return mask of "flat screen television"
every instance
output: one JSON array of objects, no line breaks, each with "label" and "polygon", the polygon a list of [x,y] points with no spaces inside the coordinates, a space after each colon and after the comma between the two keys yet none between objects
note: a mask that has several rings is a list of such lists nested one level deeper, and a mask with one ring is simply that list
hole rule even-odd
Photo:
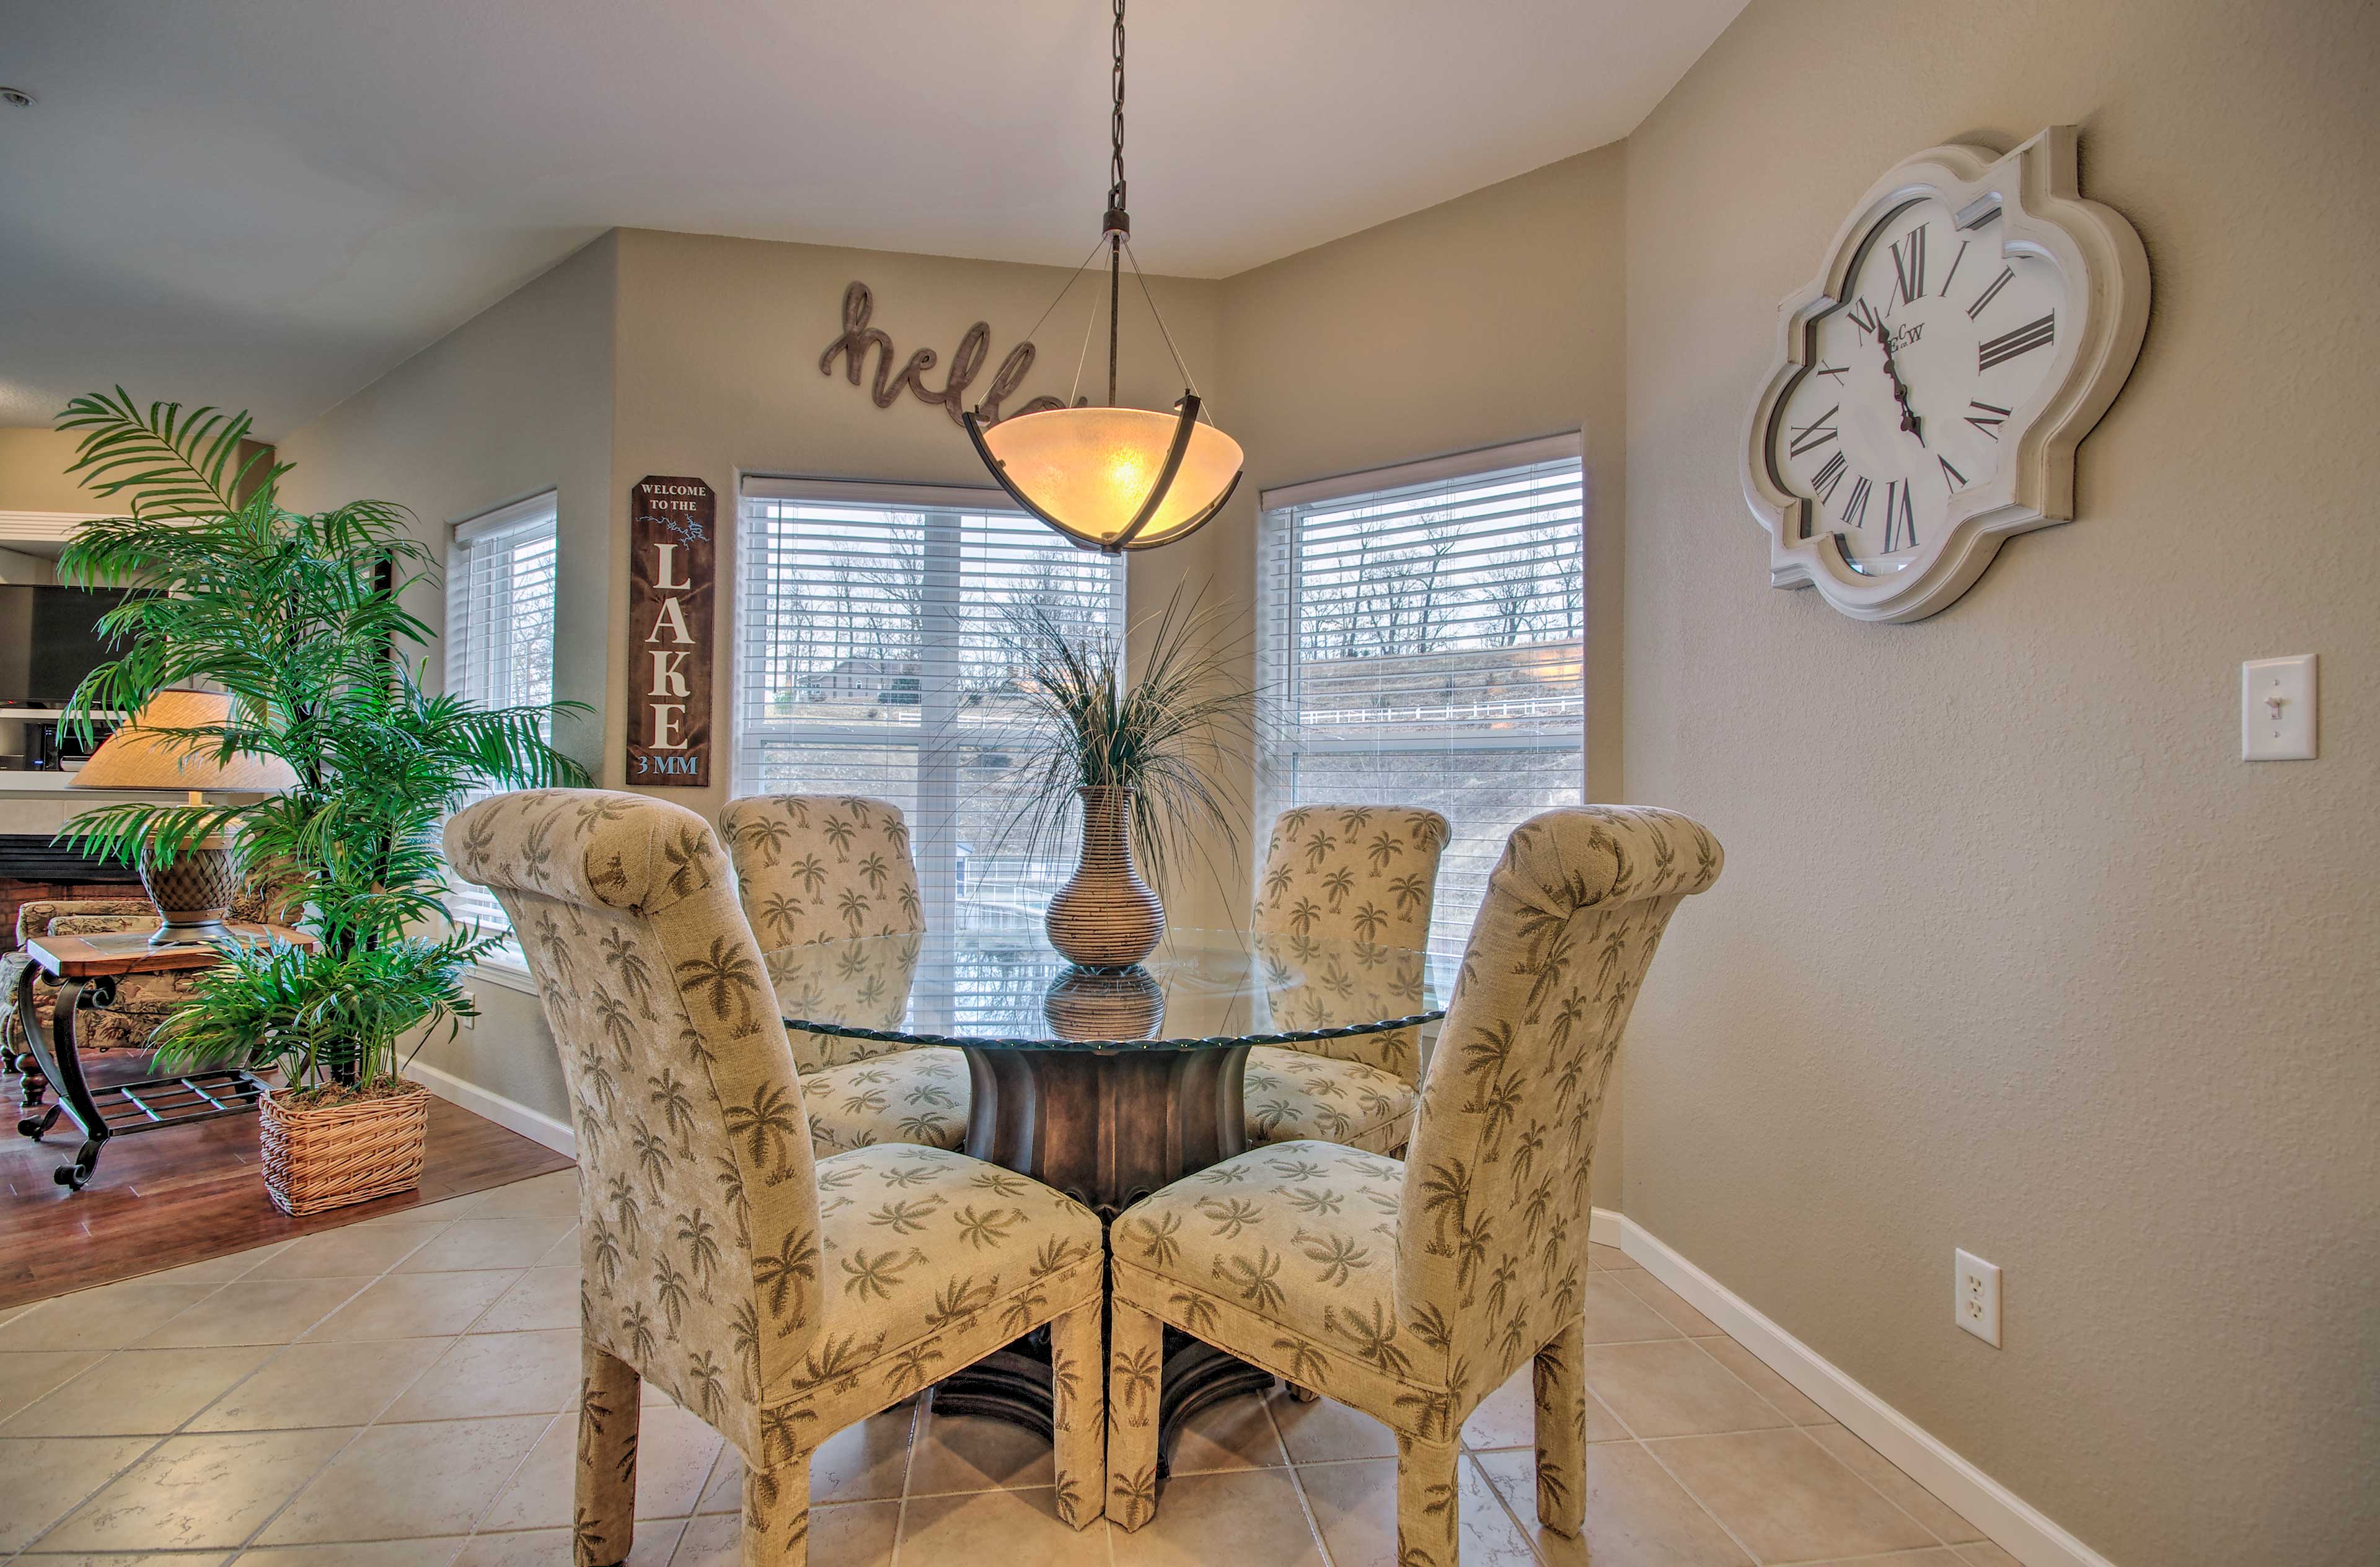
[{"label": "flat screen television", "polygon": [[102,638],[96,622],[125,597],[122,590],[88,590],[58,586],[0,585],[0,705],[62,706],[86,674],[116,654]]}]

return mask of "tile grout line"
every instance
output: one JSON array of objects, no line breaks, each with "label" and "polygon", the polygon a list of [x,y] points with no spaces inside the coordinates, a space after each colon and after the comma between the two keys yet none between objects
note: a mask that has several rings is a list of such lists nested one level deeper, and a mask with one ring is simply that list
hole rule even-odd
[{"label": "tile grout line", "polygon": [[[1460,1460],[1470,1465],[1491,1497],[1512,1524],[1517,1537],[1531,1554],[1532,1559],[1543,1562],[1546,1557],[1527,1527],[1523,1524],[1511,1499],[1505,1496],[1478,1459],[1476,1452],[1464,1448],[1460,1450]],[[1454,1503],[1460,1509],[1461,1489],[1459,1475]],[[1531,1452],[1533,1468],[1535,1462],[1535,1450],[1533,1446],[1525,1451]],[[1579,1480],[1584,1489],[1583,1472]]]},{"label": "tile grout line", "polygon": [[102,1491],[154,1454],[170,1437],[158,1436],[124,1465],[106,1475],[91,1489],[79,1496],[68,1508],[28,1537],[8,1558],[13,1563],[32,1550],[33,1547],[89,1504]]},{"label": "tile grout line", "polygon": [[[1754,1395],[1770,1407],[1780,1417],[1788,1420],[1789,1427],[1815,1447],[1830,1461],[1837,1466],[1848,1473],[1862,1485],[1864,1486],[1888,1506],[1908,1519],[1912,1525],[1934,1541],[1937,1546],[1954,1549],[1954,1554],[1958,1544],[1973,1542],[1953,1542],[1941,1538],[1939,1533],[1927,1525],[1906,1508],[1902,1506],[1892,1498],[1885,1493],[1864,1475],[1817,1440],[1814,1433],[1816,1428],[1803,1425],[1797,1421],[1793,1421],[1781,1407],[1739,1375],[1736,1380],[1743,1384]],[[1724,1371],[1734,1377],[1735,1373],[1716,1356],[1710,1354],[1706,1347],[1703,1347],[1700,1340],[1689,1340],[1703,1348],[1703,1353]],[[1964,1516],[1956,1513],[1956,1509],[1948,1509],[1948,1504],[1944,1503],[1945,1508],[1957,1516]],[[1829,1419],[1828,1424],[1840,1424]],[[1731,1343],[1737,1342],[1730,1337],[1728,1341]],[[1715,1336],[1730,1337],[1722,1333]],[[1825,1561],[1825,1557],[1812,1560]],[[1852,1433],[1854,1440],[1858,1440],[1855,1433]],[[1889,1464],[1890,1460],[1887,1459],[1886,1463]],[[1684,1483],[1681,1477],[1680,1484]],[[1927,1549],[1922,1547],[1913,1549]],[[1650,1452],[1649,1442],[1647,1447]]]},{"label": "tile grout line", "polygon": [[[895,1533],[886,1567],[899,1567],[900,1551],[906,1533],[906,1523],[917,1447],[923,1439],[933,1393],[931,1384],[919,1392],[913,1408],[909,1441],[904,1455],[902,1485],[895,1517]],[[1099,1478],[1104,1491],[1106,1477],[1103,1472]]]},{"label": "tile grout line", "polygon": [[[471,1515],[463,1531],[466,1541],[478,1537],[480,1524],[517,1480],[537,1449],[558,1423],[565,1418],[565,1414],[559,1412],[548,1417],[547,1423],[523,1448],[520,1455],[499,1483],[490,1491],[487,1501]],[[630,1498],[630,1533],[633,1539],[636,1522],[633,1487]],[[575,1501],[576,1473],[574,1450],[574,1515],[572,1527],[576,1523]],[[693,1506],[699,1508],[700,1497],[698,1492]],[[518,1418],[515,1416],[488,1416],[484,1418]],[[494,1534],[518,1531],[491,1531]],[[577,1422],[574,1416],[572,1422],[574,1428]]]},{"label": "tile grout line", "polygon": [[[1626,1433],[1626,1439],[1655,1463],[1682,1490],[1696,1507],[1700,1509],[1739,1550],[1742,1551],[1748,1563],[1758,1563],[1760,1559],[1716,1513],[1666,1465],[1620,1412],[1617,1408],[1606,1401],[1601,1400],[1590,1384],[1587,1391],[1598,1399],[1611,1415],[1615,1423]],[[1766,1405],[1767,1401],[1745,1383],[1748,1392]],[[1719,1368],[1724,1371],[1728,1368],[1722,1365]]]},{"label": "tile grout line", "polygon": [[1335,1562],[1303,1484],[1297,1464],[1292,1455],[1276,1415],[1273,1395],[1269,1390],[1263,1396],[1262,1408],[1266,1421],[1282,1455],[1294,1495],[1324,1567],[1335,1567]]},{"label": "tile grout line", "polygon": [[[100,1485],[79,1498],[65,1512],[61,1513],[26,1540],[11,1561],[29,1552],[42,1540],[90,1505],[101,1492],[127,1476],[135,1468],[158,1453],[166,1443],[186,1433],[189,1422],[219,1402],[221,1398],[228,1395],[233,1389],[244,1383],[277,1357],[279,1352],[287,1348],[287,1344],[284,1344],[273,1354],[268,1354],[248,1375],[241,1378],[214,1399],[211,1399],[199,1410],[194,1412],[171,1430],[154,1436],[148,1446],[129,1463],[106,1477]],[[146,1338],[163,1331],[174,1321],[185,1316],[228,1289],[249,1271],[269,1260],[269,1255],[275,1255],[289,1243],[281,1243],[275,1246],[262,1249],[267,1251],[267,1256],[260,1258],[241,1273],[218,1282],[214,1288],[207,1290],[190,1302],[180,1310],[173,1313],[141,1336]],[[115,1348],[103,1353],[98,1360],[61,1386],[71,1385],[72,1381],[100,1369],[116,1356],[128,1352],[132,1345],[120,1345]],[[330,1310],[343,1309],[345,1305],[364,1288],[368,1288],[374,1279],[367,1279],[364,1284]],[[227,1555],[225,1560],[229,1562],[239,1551],[247,1549],[248,1541],[243,1541],[241,1545],[234,1549],[232,1555]],[[51,1299],[65,1299],[81,1292],[68,1292],[67,1296],[55,1296]],[[320,1470],[310,1476],[304,1484],[310,1484],[313,1478],[319,1477]],[[287,1501],[294,1499],[297,1494],[294,1490],[282,1505],[285,1507]],[[273,1516],[277,1516],[280,1509],[276,1508]],[[148,1433],[132,1433],[137,1437]],[[104,1288],[109,1286],[100,1285],[93,1288]],[[227,1347],[248,1347],[244,1346],[223,1346]],[[346,1444],[341,1445],[342,1452]]]}]

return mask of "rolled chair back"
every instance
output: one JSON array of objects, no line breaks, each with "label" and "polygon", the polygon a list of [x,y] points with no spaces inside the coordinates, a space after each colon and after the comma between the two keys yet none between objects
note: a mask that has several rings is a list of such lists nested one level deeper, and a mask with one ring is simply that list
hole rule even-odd
[{"label": "rolled chair back", "polygon": [[562,1059],[580,1161],[583,1334],[625,1363],[750,1452],[759,1452],[761,1392],[795,1365],[818,1331],[820,1216],[808,1129],[788,1042],[726,859],[707,823],[684,808],[645,797],[592,790],[542,790],[503,794],[455,814],[445,830],[446,857],[458,874],[492,889],[513,922]]},{"label": "rolled chair back", "polygon": [[1416,1330],[1417,1349],[1464,1369],[1474,1387],[1491,1388],[1554,1337],[1585,1303],[1592,1154],[1611,1064],[1661,932],[1682,898],[1710,887],[1722,867],[1719,844],[1700,824],[1670,811],[1597,805],[1550,810],[1512,831],[1477,914],[1422,1091],[1402,1178],[1398,1276],[1400,1316]]},{"label": "rolled chair back", "polygon": [[[747,918],[764,950],[865,936],[921,934],[925,929],[921,896],[905,818],[897,804],[856,796],[780,794],[746,797],[730,802],[720,812],[720,830],[733,862]],[[899,1044],[802,1033],[792,1040],[796,1062],[806,1074],[897,1050]]]},{"label": "rolled chair back", "polygon": [[[1432,810],[1406,806],[1318,804],[1291,808],[1275,818],[1257,886],[1251,926],[1258,934],[1281,938],[1265,944],[1269,950],[1293,949],[1302,939],[1319,937],[1416,951],[1427,948],[1438,872],[1451,830],[1445,816]],[[1387,1069],[1412,1084],[1419,1079],[1420,1050],[1413,1030],[1301,1043],[1298,1050]]]}]

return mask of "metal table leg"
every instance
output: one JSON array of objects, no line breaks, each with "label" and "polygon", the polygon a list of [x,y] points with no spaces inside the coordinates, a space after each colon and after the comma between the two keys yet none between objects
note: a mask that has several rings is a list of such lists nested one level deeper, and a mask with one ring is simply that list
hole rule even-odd
[{"label": "metal table leg", "polygon": [[[9,1068],[20,1074],[21,1107],[29,1113],[42,1108],[46,1083],[30,1050],[31,1019],[35,1009],[35,985],[40,970],[29,962],[20,970],[17,982],[17,1005],[15,1016],[27,1045],[21,1052],[13,1048],[5,1035],[0,1035],[0,1058],[5,1058]],[[27,1122],[38,1118],[28,1115]]]},{"label": "metal table leg", "polygon": [[76,1014],[89,994],[94,1006],[105,1005],[116,988],[112,979],[61,978],[49,1025],[44,1028],[36,1010],[28,1006],[20,1010],[36,1063],[60,1101],[39,1115],[29,1115],[18,1123],[19,1134],[38,1139],[47,1131],[63,1110],[84,1133],[84,1140],[72,1161],[53,1171],[56,1183],[79,1191],[89,1180],[102,1146],[111,1133],[81,1072],[76,1031]]}]

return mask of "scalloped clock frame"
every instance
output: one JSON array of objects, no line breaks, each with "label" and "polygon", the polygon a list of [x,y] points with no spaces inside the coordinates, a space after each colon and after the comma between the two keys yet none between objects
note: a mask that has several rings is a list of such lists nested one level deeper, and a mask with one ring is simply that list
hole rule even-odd
[{"label": "scalloped clock frame", "polygon": [[[1743,446],[1743,489],[1751,512],[1770,537],[1770,581],[1778,587],[1815,586],[1830,606],[1855,620],[1900,622],[1923,619],[1947,609],[1980,577],[2008,536],[2072,519],[2075,451],[2119,394],[2138,356],[2149,312],[2150,277],[2145,249],[2132,226],[2113,208],[2080,197],[2076,128],[2052,126],[2004,156],[1974,144],[1950,144],[1925,151],[1899,164],[1872,187],[1837,232],[1819,277],[1780,305],[1777,354],[1753,409]],[[1823,361],[1815,353],[1816,323],[1844,306],[1844,292],[1884,225],[1929,196],[1947,207],[1961,231],[2001,218],[2002,256],[2048,260],[2063,291],[2054,360],[2034,392],[2009,413],[2002,430],[2015,433],[1993,476],[1954,495],[1943,525],[1888,576],[1859,569],[1840,534],[1823,529],[1820,503],[1790,488],[1776,468],[1780,417],[1795,388]]]}]

